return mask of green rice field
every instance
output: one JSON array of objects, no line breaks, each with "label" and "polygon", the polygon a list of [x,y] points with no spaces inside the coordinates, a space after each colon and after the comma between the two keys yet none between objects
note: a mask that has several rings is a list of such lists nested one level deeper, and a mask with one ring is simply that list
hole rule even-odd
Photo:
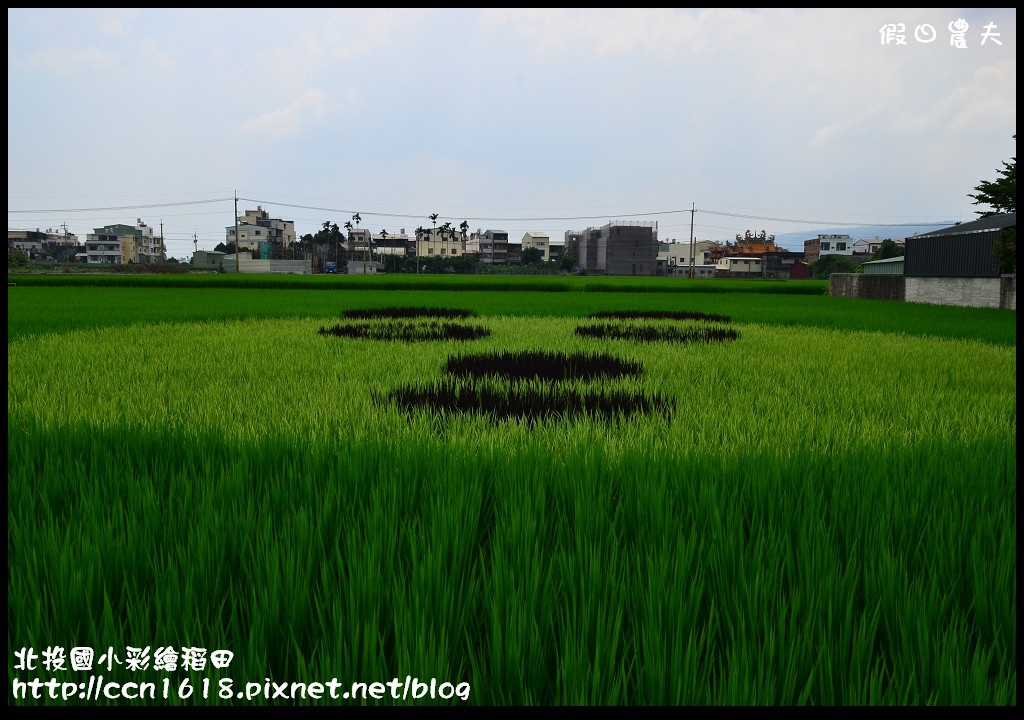
[{"label": "green rice field", "polygon": [[[258,280],[248,275],[175,286],[162,279],[20,279],[8,289],[8,632],[10,705],[1016,705],[1016,312],[829,298],[823,284],[744,281],[709,289],[694,282],[603,278],[366,278]],[[234,654],[227,668],[46,670],[41,654],[51,647],[87,647],[125,659],[128,647],[223,649]],[[297,698],[238,697],[248,683],[386,683],[408,677],[460,686],[465,695]],[[159,695],[149,700],[17,697],[16,682],[86,683],[100,673],[107,681],[153,683]],[[14,667],[25,647],[40,654],[35,670]]]}]

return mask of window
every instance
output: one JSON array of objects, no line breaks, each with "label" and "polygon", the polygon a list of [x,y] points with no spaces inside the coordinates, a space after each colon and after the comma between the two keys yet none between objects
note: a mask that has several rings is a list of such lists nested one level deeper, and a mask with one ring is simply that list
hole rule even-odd
[{"label": "window", "polygon": [[838,242],[837,245],[836,250],[841,251],[845,251],[846,249],[846,243],[844,242]]},{"label": "window", "polygon": [[828,242],[822,242],[821,245],[821,250],[825,251],[830,250],[830,243]]}]

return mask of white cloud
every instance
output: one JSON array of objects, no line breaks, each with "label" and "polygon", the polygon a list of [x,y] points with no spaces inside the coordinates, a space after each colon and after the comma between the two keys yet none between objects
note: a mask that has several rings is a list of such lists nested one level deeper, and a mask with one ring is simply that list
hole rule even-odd
[{"label": "white cloud", "polygon": [[73,49],[51,46],[31,51],[23,62],[18,63],[22,69],[40,71],[60,76],[83,75],[95,71],[110,71],[119,67],[119,62],[116,56],[105,50],[92,47]]},{"label": "white cloud", "polygon": [[288,139],[298,136],[309,127],[321,124],[330,118],[344,113],[358,101],[353,89],[348,90],[348,103],[331,103],[325,90],[311,88],[306,90],[287,107],[269,112],[251,119],[242,124],[242,130],[259,134],[271,139]]},{"label": "white cloud", "polygon": [[139,42],[139,55],[150,64],[157,66],[163,69],[173,69],[177,64],[173,55],[162,49],[154,39],[145,39]]}]

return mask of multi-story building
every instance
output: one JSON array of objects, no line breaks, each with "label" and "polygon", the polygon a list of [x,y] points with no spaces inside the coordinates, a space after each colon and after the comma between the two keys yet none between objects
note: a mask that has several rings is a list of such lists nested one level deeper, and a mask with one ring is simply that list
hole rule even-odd
[{"label": "multi-story building", "polygon": [[372,259],[373,240],[374,236],[370,230],[365,228],[353,228],[348,232],[348,236],[345,245],[350,260],[365,262]]},{"label": "multi-story building", "polygon": [[[656,222],[635,222],[633,223],[610,223],[600,228],[589,228],[583,232],[579,245],[579,266],[588,272],[603,272],[609,275],[633,275],[654,276],[657,272],[658,243]],[[570,233],[566,233],[567,243],[570,238]]]},{"label": "multi-story building", "polygon": [[372,235],[372,242],[373,252],[378,255],[399,256],[403,258],[408,254],[409,238],[404,228],[394,234],[388,233],[386,236],[380,233]]},{"label": "multi-story building", "polygon": [[804,240],[804,248],[805,262],[812,264],[825,255],[835,255],[852,256],[854,252],[854,242],[848,234],[820,234],[815,238]]},{"label": "multi-story building", "polygon": [[466,253],[475,255],[482,262],[493,265],[508,265],[508,232],[489,229],[485,231],[478,229],[468,237],[466,244]]},{"label": "multi-story building", "polygon": [[709,249],[713,245],[712,241],[696,241],[692,244],[688,241],[685,242],[673,242],[665,244],[659,252],[658,261],[665,267],[667,274],[678,274],[672,269],[679,267],[689,268],[692,259],[694,266],[705,266],[712,265]]},{"label": "multi-story building", "polygon": [[[273,218],[260,206],[255,210],[246,210],[243,215],[238,217],[238,241],[236,245],[241,249],[259,252],[261,243],[276,247],[288,248],[296,239],[294,221]],[[235,225],[226,227],[226,243],[236,243],[235,232]]]},{"label": "multi-story building", "polygon": [[804,253],[800,252],[791,252],[781,248],[776,251],[762,254],[763,264],[762,269],[764,278],[783,279],[790,279],[795,265],[804,261]]},{"label": "multi-story building", "polygon": [[550,260],[550,237],[546,233],[530,231],[525,233],[521,241],[521,250],[525,250],[529,248],[534,248],[541,251],[542,255],[542,259],[545,263]]},{"label": "multi-story building", "polygon": [[69,260],[75,255],[75,249],[78,245],[78,239],[76,235],[65,232],[58,232],[50,228],[43,231],[37,230],[8,230],[8,245],[9,251],[18,250],[25,252],[30,258],[45,257],[51,257],[56,260]]},{"label": "multi-story building", "polygon": [[415,242],[415,257],[456,257],[466,254],[467,241],[457,229],[453,235],[444,233],[442,228],[432,227],[434,228],[424,228],[418,232]]},{"label": "multi-story building", "polygon": [[136,225],[115,224],[93,229],[93,233],[86,236],[87,263],[140,264],[164,262],[166,258],[166,251],[162,238],[154,236],[153,228],[149,226],[139,218]]}]

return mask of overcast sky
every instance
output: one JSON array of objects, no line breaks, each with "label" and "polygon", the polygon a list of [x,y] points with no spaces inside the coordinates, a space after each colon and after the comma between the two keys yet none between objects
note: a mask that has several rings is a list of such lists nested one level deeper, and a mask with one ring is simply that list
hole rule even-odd
[{"label": "overcast sky", "polygon": [[[183,258],[224,241],[237,192],[239,213],[260,205],[274,217],[294,221],[298,235],[315,232],[328,220],[342,226],[358,211],[365,229],[412,232],[433,214],[471,228],[506,230],[513,242],[530,230],[561,240],[565,232],[617,222],[657,222],[659,239],[689,240],[692,207],[696,239],[729,239],[746,230],[776,234],[835,226],[968,221],[978,217],[969,195],[1016,153],[1016,10],[1003,8],[883,9],[8,9],[8,225],[11,230],[66,226],[82,240],[96,227],[142,220],[164,232],[170,255]],[[965,48],[951,44],[950,23],[966,21]],[[884,25],[902,26],[904,43],[883,43]]]}]

